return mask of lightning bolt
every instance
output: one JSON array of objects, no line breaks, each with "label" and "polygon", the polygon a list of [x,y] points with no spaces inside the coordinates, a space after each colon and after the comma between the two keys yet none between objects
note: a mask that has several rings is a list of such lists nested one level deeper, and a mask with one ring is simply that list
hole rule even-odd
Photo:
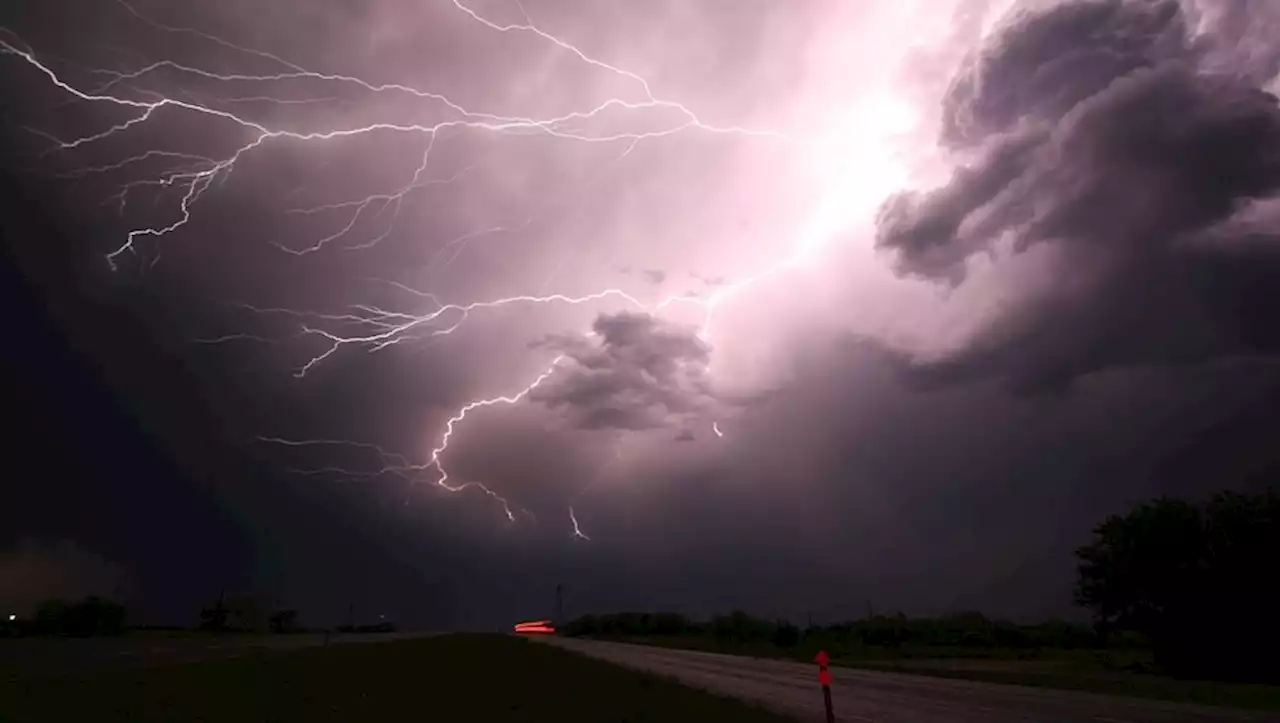
[{"label": "lightning bolt", "polygon": [[574,506],[578,501],[589,492],[619,463],[624,460],[623,447],[626,437],[626,432],[620,432],[615,435],[613,443],[613,454],[599,469],[589,482],[577,491],[570,500],[568,509],[570,521],[572,526],[571,537],[589,542],[591,538],[584,533],[577,518]]},{"label": "lightning bolt", "polygon": [[[351,251],[372,247],[392,233],[405,199],[416,190],[457,180],[460,175],[434,180],[430,174],[433,149],[448,130],[515,135],[539,134],[567,141],[596,144],[625,143],[624,157],[643,142],[689,132],[740,136],[821,151],[821,145],[776,131],[707,124],[686,105],[660,96],[643,76],[598,59],[573,44],[538,27],[521,7],[525,22],[510,25],[492,21],[460,0],[452,0],[452,7],[489,32],[531,35],[573,56],[586,65],[626,81],[638,91],[639,99],[610,98],[588,109],[545,118],[510,116],[465,108],[444,95],[396,83],[373,83],[357,76],[313,71],[276,54],[236,44],[194,28],[173,26],[151,19],[123,0],[115,1],[131,15],[158,31],[197,38],[271,66],[275,72],[228,74],[163,59],[128,70],[90,69],[98,85],[81,87],[67,80],[47,62],[4,27],[0,36],[0,54],[16,58],[73,101],[112,108],[127,116],[97,133],[66,139],[35,131],[53,143],[45,154],[70,154],[133,132],[171,112],[214,121],[244,140],[223,156],[152,150],[106,165],[81,168],[67,175],[74,178],[102,175],[156,163],[167,164],[153,176],[129,182],[111,199],[123,215],[132,193],[145,187],[177,190],[176,218],[167,223],[134,228],[104,257],[114,270],[125,254],[140,255],[139,242],[149,238],[155,251],[150,266],[160,261],[160,241],[190,225],[204,196],[227,180],[241,160],[270,143],[289,142],[311,144],[369,135],[412,135],[426,138],[416,169],[397,187],[387,192],[314,207],[288,209],[291,215],[346,214],[338,229],[298,248],[275,244],[283,253],[310,255],[338,242]],[[472,313],[509,306],[557,304],[578,305],[614,299],[655,315],[676,304],[693,304],[703,309],[699,337],[708,338],[716,308],[764,279],[806,262],[832,237],[835,198],[825,199],[807,228],[799,229],[793,251],[755,274],[718,288],[707,297],[672,296],[647,302],[614,287],[578,296],[555,293],[442,303],[432,294],[396,282],[384,281],[432,306],[426,312],[406,312],[359,304],[339,313],[244,306],[253,315],[285,318],[298,325],[295,336],[319,339],[323,348],[294,371],[299,379],[340,350],[353,347],[375,352],[409,341],[446,336],[459,329]],[[188,94],[160,94],[137,86],[163,74],[219,84],[259,87],[303,81],[349,88],[375,95],[399,95],[429,104],[442,118],[429,123],[376,122],[360,126],[295,130],[259,121],[234,107],[253,102],[280,104],[322,102],[324,98],[288,99],[265,93],[221,97],[211,103]],[[453,494],[474,488],[500,503],[509,521],[515,521],[515,506],[480,481],[454,481],[443,459],[463,422],[488,408],[517,405],[554,373],[565,359],[558,355],[532,380],[502,395],[475,399],[463,404],[446,420],[442,434],[422,464],[368,442],[339,439],[294,440],[267,436],[256,438],[261,443],[290,447],[343,447],[372,453],[377,465],[364,471],[331,466],[296,470],[305,474],[339,474],[361,479],[393,474],[414,484],[424,479]],[[666,112],[667,123],[657,129],[606,132],[583,130],[607,111]],[[473,230],[444,245],[431,264],[447,266],[474,240],[508,230],[502,225]],[[386,219],[378,234],[355,243],[346,243],[368,219]],[[197,341],[213,344],[235,341],[280,341],[256,334],[236,333]],[[569,514],[574,538],[587,539],[571,505]],[[723,437],[718,421],[712,423],[714,435]]]},{"label": "lightning bolt", "polygon": [[591,538],[583,532],[578,521],[572,505],[568,507],[569,518],[572,525],[572,536],[576,539],[581,539],[585,541],[590,541]]}]

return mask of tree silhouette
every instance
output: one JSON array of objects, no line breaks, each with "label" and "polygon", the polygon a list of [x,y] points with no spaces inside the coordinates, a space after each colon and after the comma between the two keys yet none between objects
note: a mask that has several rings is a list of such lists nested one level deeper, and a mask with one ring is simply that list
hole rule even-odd
[{"label": "tree silhouette", "polygon": [[1126,514],[1109,517],[1094,529],[1094,542],[1078,549],[1077,602],[1093,611],[1100,630],[1126,629],[1141,632],[1150,638],[1157,664],[1168,673],[1186,676],[1265,680],[1280,680],[1280,666],[1273,652],[1280,639],[1280,585],[1276,585],[1276,566],[1280,556],[1280,496],[1270,491],[1260,494],[1220,493],[1201,505],[1165,497],[1135,507]]},{"label": "tree silhouette", "polygon": [[200,611],[200,628],[205,630],[218,631],[226,630],[228,626],[228,619],[230,615],[230,611],[225,604],[223,596],[220,595],[215,605],[209,608],[205,608]]},{"label": "tree silhouette", "polygon": [[269,618],[269,625],[272,632],[279,633],[284,633],[293,632],[296,628],[298,614],[297,610],[290,609],[275,611]]},{"label": "tree silhouette", "polygon": [[34,630],[37,634],[82,637],[119,634],[124,631],[125,607],[118,603],[91,595],[78,602],[71,603],[56,599],[45,601],[38,606],[35,617]]}]

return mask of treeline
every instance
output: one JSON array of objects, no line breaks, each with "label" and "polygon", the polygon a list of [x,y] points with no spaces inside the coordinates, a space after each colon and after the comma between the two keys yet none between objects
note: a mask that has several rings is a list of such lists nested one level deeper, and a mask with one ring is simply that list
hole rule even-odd
[{"label": "treeline", "polygon": [[1077,550],[1076,603],[1092,613],[1093,625],[1051,621],[1030,626],[989,619],[977,612],[934,618],[879,616],[803,631],[789,622],[763,620],[738,612],[701,622],[670,614],[629,613],[583,617],[560,626],[569,635],[641,638],[679,637],[690,647],[711,647],[773,645],[784,649],[826,647],[833,652],[873,647],[881,654],[918,646],[931,657],[966,651],[1032,651],[1040,649],[1147,649],[1156,670],[1179,677],[1280,683],[1280,552],[1280,494],[1272,490],[1254,494],[1223,492],[1199,502],[1165,497],[1137,505],[1124,514],[1110,516],[1095,527],[1091,542]]},{"label": "treeline", "polygon": [[[130,625],[125,604],[104,598],[92,596],[76,601],[53,599],[38,604],[32,613],[7,613],[0,617],[0,638],[45,636],[64,637],[114,636],[131,631],[174,632],[190,630],[194,627],[141,625]],[[336,632],[343,633],[389,633],[398,630],[394,622],[382,619],[372,623],[358,623],[351,621],[333,628],[307,627],[299,623],[299,612],[294,609],[277,609],[267,614],[261,611],[258,602],[249,597],[224,599],[220,597],[213,605],[201,609],[194,629],[212,633],[260,633],[267,632],[279,634]]]},{"label": "treeline", "polygon": [[561,626],[562,633],[573,636],[616,638],[703,638],[724,643],[763,643],[785,648],[824,646],[841,650],[854,646],[883,648],[924,647],[981,650],[1009,649],[1032,650],[1041,648],[1078,649],[1140,645],[1142,641],[1132,636],[1111,636],[1106,641],[1092,626],[1056,620],[1030,625],[990,619],[978,612],[969,612],[935,618],[909,618],[904,615],[881,615],[824,626],[801,627],[788,621],[757,618],[740,611],[701,621],[670,613],[627,613],[582,616]]},{"label": "treeline", "polygon": [[91,596],[78,601],[48,600],[37,606],[34,616],[27,618],[20,618],[15,614],[8,615],[0,625],[0,637],[49,636],[82,637],[117,635],[126,630],[126,609],[122,604],[103,598]]},{"label": "treeline", "polygon": [[[280,634],[330,632],[328,628],[306,627],[299,622],[299,612],[295,609],[275,609],[267,614],[270,607],[262,600],[251,595],[228,597],[220,596],[215,603],[201,610],[199,616],[199,628],[204,631],[224,633],[231,632],[250,633],[267,631]],[[387,633],[396,631],[396,625],[391,621],[381,619],[373,623],[360,623],[350,620],[332,630],[341,633]]]}]

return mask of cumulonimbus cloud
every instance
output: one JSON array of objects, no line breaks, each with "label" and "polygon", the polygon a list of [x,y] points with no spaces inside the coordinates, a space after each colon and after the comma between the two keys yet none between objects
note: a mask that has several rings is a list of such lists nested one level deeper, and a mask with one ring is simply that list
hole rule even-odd
[{"label": "cumulonimbus cloud", "polygon": [[958,169],[947,184],[929,192],[907,191],[887,200],[878,218],[877,245],[894,253],[900,273],[963,284],[971,257],[1039,249],[1051,255],[1054,271],[1049,281],[999,314],[969,345],[926,371],[949,377],[1005,376],[1021,387],[1059,386],[1083,374],[1115,367],[1200,361],[1280,352],[1280,332],[1270,320],[1280,304],[1280,229],[1265,212],[1280,191],[1280,107],[1275,96],[1252,84],[1250,73],[1230,73],[1209,65],[1178,4],[1107,1],[1063,5],[1010,25],[963,75],[951,98],[950,140],[972,146],[974,161]]}]

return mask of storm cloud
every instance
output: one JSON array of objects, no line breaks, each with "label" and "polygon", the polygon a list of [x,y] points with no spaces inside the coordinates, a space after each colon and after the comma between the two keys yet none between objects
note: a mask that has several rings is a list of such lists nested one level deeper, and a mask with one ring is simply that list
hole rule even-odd
[{"label": "storm cloud", "polygon": [[[9,539],[70,539],[118,564],[169,620],[185,623],[224,586],[267,589],[318,624],[344,621],[351,606],[427,627],[495,627],[541,615],[563,582],[568,613],[622,609],[732,610],[828,621],[876,610],[930,613],[968,608],[1025,617],[1071,613],[1071,553],[1099,518],[1147,496],[1255,484],[1280,471],[1276,301],[1280,220],[1276,86],[1280,9],[1265,0],[940,0],[936,2],[693,2],[461,2],[280,3],[53,0],[0,9],[5,249],[21,262],[6,284],[29,298],[11,314],[5,379],[17,391],[8,459],[46,473],[0,505]],[[116,101],[75,99],[68,89],[99,89]],[[149,113],[133,104],[174,99]]]},{"label": "storm cloud", "polygon": [[580,429],[610,429],[636,431],[672,427],[712,412],[718,404],[706,372],[711,348],[698,337],[696,327],[677,325],[643,313],[625,312],[597,317],[591,336],[555,336],[538,343],[563,354],[557,369],[530,393],[531,400],[567,414],[572,425]]},{"label": "storm cloud", "polygon": [[[955,113],[970,118],[963,127],[984,132],[982,153],[937,190],[898,194],[882,207],[876,244],[894,253],[901,272],[961,285],[973,257],[987,255],[996,267],[1021,253],[1041,253],[1051,271],[1034,292],[1015,298],[966,349],[928,371],[946,376],[1006,375],[1018,386],[1058,386],[1080,375],[1113,367],[1194,362],[1273,353],[1280,349],[1280,334],[1269,320],[1278,307],[1280,244],[1264,224],[1244,220],[1265,213],[1280,185],[1280,107],[1275,96],[1248,83],[1249,78],[1200,68],[1177,3],[1095,2],[1061,6],[1010,25],[983,56],[984,81],[969,80]],[[1063,48],[1089,48],[1090,41],[1103,43],[1096,53],[1109,61],[1053,79],[1054,68],[1076,56]]]},{"label": "storm cloud", "polygon": [[1183,11],[1177,0],[1088,0],[1059,4],[1042,11],[1017,14],[990,42],[972,54],[954,80],[942,104],[945,112],[942,139],[951,144],[977,143],[1027,121],[1056,121],[1081,102],[1101,92],[1117,78],[1171,61],[1192,58]]}]

